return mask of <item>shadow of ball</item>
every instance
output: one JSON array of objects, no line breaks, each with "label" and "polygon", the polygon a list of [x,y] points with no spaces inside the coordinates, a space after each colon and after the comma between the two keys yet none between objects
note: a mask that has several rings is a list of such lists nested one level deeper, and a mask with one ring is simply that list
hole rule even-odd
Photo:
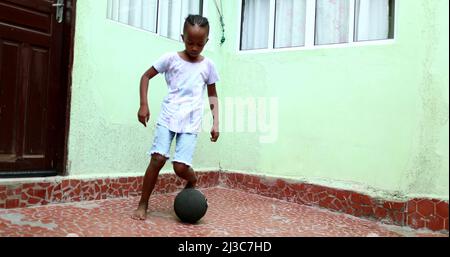
[{"label": "shadow of ball", "polygon": [[184,189],[175,197],[174,204],[174,210],[178,218],[183,222],[194,224],[203,217],[206,213],[208,206],[206,197],[199,190],[188,188],[189,189]]}]

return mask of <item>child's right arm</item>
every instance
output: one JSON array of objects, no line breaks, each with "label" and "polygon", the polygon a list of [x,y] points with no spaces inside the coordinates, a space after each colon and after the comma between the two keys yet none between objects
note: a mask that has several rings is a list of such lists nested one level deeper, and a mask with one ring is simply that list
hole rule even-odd
[{"label": "child's right arm", "polygon": [[148,105],[148,100],[147,95],[149,84],[149,80],[151,79],[158,74],[158,72],[153,66],[143,74],[140,81],[140,107],[138,113],[138,118],[139,122],[143,124],[146,128],[146,121],[147,123],[150,117],[150,111]]}]

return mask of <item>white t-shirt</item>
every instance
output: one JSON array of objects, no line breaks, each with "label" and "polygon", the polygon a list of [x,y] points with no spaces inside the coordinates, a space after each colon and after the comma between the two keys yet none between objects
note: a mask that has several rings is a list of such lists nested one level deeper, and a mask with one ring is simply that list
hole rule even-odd
[{"label": "white t-shirt", "polygon": [[157,122],[161,125],[166,127],[170,130],[177,133],[199,133],[201,129],[201,125],[204,107],[204,97],[207,85],[215,84],[219,79],[214,63],[209,59],[205,57],[201,62],[194,63],[186,61],[180,57],[178,52],[165,54],[152,65],[160,73],[164,73],[168,88],[168,95],[165,97],[161,107],[161,112]]}]

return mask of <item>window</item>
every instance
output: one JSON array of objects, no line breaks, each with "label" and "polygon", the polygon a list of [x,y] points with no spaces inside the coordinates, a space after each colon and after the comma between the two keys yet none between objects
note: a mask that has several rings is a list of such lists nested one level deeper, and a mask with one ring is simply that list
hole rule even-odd
[{"label": "window", "polygon": [[345,43],[349,42],[349,29],[350,9],[349,11],[350,4],[350,0],[316,0],[315,37],[315,45],[321,45],[328,44]]},{"label": "window", "polygon": [[160,35],[176,40],[181,40],[180,36],[182,33],[185,18],[190,14],[201,14],[202,6],[202,1],[198,0],[163,0],[159,1],[160,15]]},{"label": "window", "polygon": [[248,0],[244,2],[243,15],[241,45],[241,49],[245,50],[252,49],[268,48],[269,30],[270,4],[271,0]]},{"label": "window", "polygon": [[394,1],[382,0],[356,0],[355,15],[355,41],[379,40],[388,39],[392,39],[394,36]]},{"label": "window", "polygon": [[107,5],[107,18],[155,33],[176,40],[181,41],[180,35],[181,35],[185,18],[190,14],[198,14],[202,15],[203,5],[203,0],[108,0]]},{"label": "window", "polygon": [[242,0],[241,13],[241,27],[240,50],[269,49],[296,47],[311,47],[323,45],[351,43],[365,41],[394,39],[394,12],[395,0]]},{"label": "window", "polygon": [[274,47],[276,48],[289,47],[304,46],[305,42],[305,35],[306,13],[306,0],[276,0],[275,7],[275,32]]}]

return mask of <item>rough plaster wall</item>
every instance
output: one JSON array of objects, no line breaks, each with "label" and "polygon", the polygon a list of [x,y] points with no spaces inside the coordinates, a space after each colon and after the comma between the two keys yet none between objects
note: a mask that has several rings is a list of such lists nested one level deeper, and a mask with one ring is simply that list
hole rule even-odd
[{"label": "rough plaster wall", "polygon": [[[136,151],[134,145],[128,142],[136,142],[140,135],[136,129],[109,121],[111,115],[108,111],[105,97],[112,94],[107,87],[102,88],[98,85],[103,82],[101,76],[105,73],[102,61],[115,62],[104,53],[102,48],[109,40],[98,35],[99,31],[89,24],[93,23],[102,24],[100,19],[87,19],[87,17],[97,17],[94,10],[98,7],[93,2],[79,1],[78,5],[73,78],[72,93],[71,124],[69,142],[69,171],[70,175],[115,173],[135,171],[139,154],[130,154]],[[116,75],[110,74],[111,78],[117,79]],[[141,171],[144,165],[140,165]],[[117,104],[121,104],[120,100]]]},{"label": "rough plaster wall", "polygon": [[[259,144],[256,134],[234,133],[229,144],[231,155],[225,155],[222,161],[224,169],[277,177],[282,177],[365,192],[372,195],[398,199],[407,196],[421,196],[448,199],[448,1],[435,1],[414,0],[410,1],[398,1],[397,36],[395,43],[386,45],[272,53],[247,54],[235,52],[238,35],[227,33],[228,42],[222,51],[227,96],[276,96],[280,98],[280,134],[277,144]],[[225,7],[227,28],[239,27],[238,21],[232,13],[237,12],[239,1]]]},{"label": "rough plaster wall", "polygon": [[[77,5],[77,19],[75,41],[73,78],[69,141],[69,151],[68,171],[71,176],[98,175],[106,175],[114,176],[143,175],[148,164],[149,159],[146,153],[151,145],[155,125],[159,112],[161,102],[167,91],[163,76],[158,76],[150,82],[149,97],[150,109],[152,116],[146,129],[137,120],[137,112],[139,105],[139,83],[140,77],[162,53],[182,49],[183,45],[175,41],[161,38],[149,33],[121,24],[106,19],[106,1],[78,0]],[[201,133],[194,162],[198,170],[218,170],[221,146],[209,143],[209,133]],[[169,161],[164,168],[162,172],[173,172]],[[207,55],[214,59],[213,48]]]},{"label": "rough plaster wall", "polygon": [[[280,98],[280,136],[276,145],[259,144],[257,133],[223,131],[218,144],[209,144],[209,134],[202,132],[195,160],[200,169],[219,169],[286,178],[365,192],[373,195],[397,198],[412,195],[448,198],[448,0],[413,0],[399,2],[398,37],[394,45],[247,55],[236,52],[239,1],[234,1],[224,6],[227,42],[219,48],[220,29],[213,6],[209,11],[212,28],[212,36],[205,54],[216,61],[222,78],[218,88],[220,100],[226,97],[276,96]],[[142,174],[147,164],[145,152],[152,139],[153,127],[143,128],[136,124],[137,86],[140,75],[161,53],[178,49],[180,44],[104,20],[107,1],[78,0],[71,122],[69,141],[69,173],[74,176],[107,174],[112,175]],[[157,78],[151,86],[151,111],[155,118],[159,111],[160,100],[166,94],[163,78]],[[171,171],[170,165],[166,165],[165,171]]]},{"label": "rough plaster wall", "polygon": [[448,1],[422,1],[421,8],[422,8],[424,17],[422,27],[420,27],[421,37],[425,39],[420,46],[423,50],[421,58],[421,75],[420,88],[421,106],[420,121],[418,132],[417,152],[413,158],[412,166],[406,175],[409,181],[408,190],[409,193],[421,195],[430,193],[430,191],[448,192],[448,183],[449,179],[448,175],[448,162],[449,158],[448,151],[448,119],[449,115],[448,84],[448,42]]}]

